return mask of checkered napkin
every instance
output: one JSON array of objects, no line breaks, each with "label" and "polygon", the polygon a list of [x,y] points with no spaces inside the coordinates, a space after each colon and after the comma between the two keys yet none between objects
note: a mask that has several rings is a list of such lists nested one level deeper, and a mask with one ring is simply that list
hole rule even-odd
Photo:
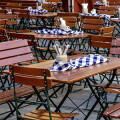
[{"label": "checkered napkin", "polygon": [[99,1],[98,1],[94,4],[98,4],[100,5],[103,4]]},{"label": "checkered napkin", "polygon": [[30,9],[30,13],[34,13],[38,14],[47,13],[49,11],[45,9]]},{"label": "checkered napkin", "polygon": [[78,30],[74,31],[70,29],[66,30],[65,30],[58,28],[59,29],[55,29],[51,30],[49,29],[37,30],[33,31],[38,34],[54,34],[58,35],[56,34],[60,35],[64,35],[75,34],[79,34],[84,32],[82,31],[76,31]]},{"label": "checkered napkin", "polygon": [[109,61],[109,59],[102,56],[98,54],[90,54],[86,57],[81,57],[77,59],[74,60],[70,60],[68,63],[64,64],[63,62],[59,61],[60,62],[55,61],[53,64],[53,68],[50,68],[50,71],[61,71],[72,70],[80,67],[84,67],[100,63],[107,62]]},{"label": "checkered napkin", "polygon": [[45,4],[51,4],[56,5],[56,2],[42,2]]},{"label": "checkered napkin", "polygon": [[111,26],[110,17],[110,15],[102,14],[93,14],[91,13],[83,14],[83,13],[79,15],[81,15],[94,16],[98,16],[106,18],[105,19],[105,26],[107,27]]}]

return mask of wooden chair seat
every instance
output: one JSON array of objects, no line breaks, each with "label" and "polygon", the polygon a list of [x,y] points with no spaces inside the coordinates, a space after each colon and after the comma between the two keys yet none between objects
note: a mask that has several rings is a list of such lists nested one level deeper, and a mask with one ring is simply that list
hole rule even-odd
[{"label": "wooden chair seat", "polygon": [[111,107],[107,108],[103,114],[103,116],[107,117],[116,118],[120,118],[120,103],[119,103],[115,105],[114,105]]},{"label": "wooden chair seat", "polygon": [[[32,87],[33,86],[25,85],[17,88],[16,87],[17,98],[18,98],[28,95],[36,93],[35,92]],[[8,101],[14,100],[14,89],[11,89],[6,91],[0,92],[0,103],[2,103]],[[56,82],[52,82],[52,87],[54,87],[58,85],[61,85],[61,83]],[[37,89],[39,92],[44,90],[46,88],[42,87],[37,87]]]},{"label": "wooden chair seat", "polygon": [[[113,83],[108,87],[111,88],[116,89],[120,89],[120,84]],[[107,84],[108,83],[97,83],[92,86],[96,87],[100,87],[104,88]]]},{"label": "wooden chair seat", "polygon": [[[48,120],[49,118],[49,112],[45,110],[41,109],[37,109],[39,110],[34,110],[29,113],[26,114],[21,116],[23,117],[31,119],[42,120]],[[61,113],[51,112],[52,120],[68,120],[66,119],[71,118],[75,116],[76,115],[78,115],[78,113]]]},{"label": "wooden chair seat", "polygon": [[[46,51],[48,48],[46,47],[37,47],[37,49],[39,49],[43,51]],[[50,51],[54,51],[54,48],[49,48],[49,49]]]}]

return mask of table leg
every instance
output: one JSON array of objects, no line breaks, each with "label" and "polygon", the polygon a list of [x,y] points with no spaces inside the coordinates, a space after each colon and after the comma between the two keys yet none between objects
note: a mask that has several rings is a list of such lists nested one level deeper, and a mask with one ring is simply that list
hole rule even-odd
[{"label": "table leg", "polygon": [[55,111],[56,112],[58,112],[61,107],[67,98],[69,94],[71,91],[71,89],[72,85],[70,84],[68,84],[68,88],[66,94],[65,95],[59,104]]},{"label": "table leg", "polygon": [[[100,95],[97,95],[94,90],[90,82],[89,78],[86,78],[86,80],[88,84],[88,85],[96,99],[98,99],[96,101],[88,113],[84,120],[87,120],[89,116],[92,112],[98,103],[99,103],[102,109],[102,111],[103,113],[105,109],[106,109],[103,105],[100,100]],[[114,69],[113,72],[113,74],[111,80],[109,80],[108,84],[104,87],[107,88],[108,88],[114,79],[114,78],[116,75],[116,70],[118,69]],[[101,94],[103,95],[105,92],[104,90]],[[102,117],[106,120],[108,119],[106,117]],[[98,92],[98,94],[99,94],[99,93]]]}]

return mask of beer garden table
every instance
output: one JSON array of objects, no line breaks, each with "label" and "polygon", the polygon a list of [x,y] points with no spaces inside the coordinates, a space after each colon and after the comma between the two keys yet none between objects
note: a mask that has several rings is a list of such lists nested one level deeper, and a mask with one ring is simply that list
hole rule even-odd
[{"label": "beer garden table", "polygon": [[[102,63],[86,67],[80,68],[78,68],[73,70],[63,71],[65,72],[59,71],[51,72],[53,81],[64,83],[68,85],[68,87],[67,91],[65,95],[57,107],[55,111],[59,111],[59,110],[69,95],[71,91],[72,83],[80,81],[84,79],[86,79],[87,82],[89,87],[94,95],[95,95],[96,101],[94,105],[93,105],[91,109],[85,117],[85,119],[83,120],[87,120],[89,116],[92,112],[97,104],[99,103],[101,108],[104,109],[105,107],[101,102],[99,96],[95,93],[93,88],[92,85],[92,81],[88,78],[95,75],[100,74],[107,71],[113,70],[113,75],[111,79],[109,81],[106,87],[104,88],[109,87],[109,86],[112,82],[114,78],[116,70],[116,69],[120,67],[120,58],[109,57],[109,62]],[[56,60],[52,60],[48,61],[35,64],[29,65],[27,67],[45,68],[49,69],[52,68],[53,62]],[[86,55],[75,55],[73,56],[69,56],[69,59],[75,59],[82,56],[82,57]],[[97,82],[96,80],[95,83]]]}]

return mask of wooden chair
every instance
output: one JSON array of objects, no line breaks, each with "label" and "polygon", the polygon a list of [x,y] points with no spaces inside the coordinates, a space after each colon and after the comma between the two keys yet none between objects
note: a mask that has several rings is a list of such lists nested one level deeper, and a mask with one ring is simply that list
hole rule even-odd
[{"label": "wooden chair", "polygon": [[89,16],[91,17],[87,16],[82,16],[82,18],[80,28],[82,30],[85,32],[91,33],[94,34],[99,34],[100,27],[101,29],[103,27],[105,23],[104,19],[103,19],[99,17],[93,17]]},{"label": "wooden chair", "polygon": [[42,3],[42,8],[48,10],[48,12],[55,12],[56,10],[55,5],[53,4],[48,4]]},{"label": "wooden chair", "polygon": [[25,29],[30,28],[30,11],[27,9],[12,9],[12,14],[18,15],[18,20],[20,20],[20,21],[17,28],[20,30],[23,29],[21,30]]},{"label": "wooden chair", "polygon": [[18,18],[18,16],[17,15],[7,14],[0,14],[0,18],[2,19],[6,19],[6,30],[10,32],[11,31],[17,31],[18,20],[17,22]]},{"label": "wooden chair", "polygon": [[[113,36],[107,36],[95,35],[91,35],[90,34],[88,43],[90,47],[90,53],[94,52],[92,51],[92,48],[94,48],[95,52],[94,50],[95,53],[100,54],[107,55],[108,56],[109,55],[109,51],[111,47],[112,37]],[[100,50],[100,48],[103,48],[103,50]]]},{"label": "wooden chair", "polygon": [[21,40],[19,39],[23,40],[27,40],[28,41],[28,45],[32,47],[31,49],[34,55],[35,59],[32,61],[36,62],[40,62],[42,60],[38,59],[37,51],[36,48],[38,45],[37,41],[34,35],[27,34],[26,32],[26,34],[20,33],[16,33],[10,32],[8,33],[9,39],[10,40],[14,40],[18,39]]},{"label": "wooden chair", "polygon": [[6,25],[6,19],[2,20],[0,20],[0,29],[5,29]]},{"label": "wooden chair", "polygon": [[116,26],[109,26],[111,27],[106,27],[100,28],[100,30],[99,35],[106,36],[113,36],[114,31],[115,27]]},{"label": "wooden chair", "polygon": [[[27,61],[34,59],[34,58],[32,54],[30,49],[26,40],[16,40],[12,41],[4,42],[0,43],[0,67],[2,67],[15,64]],[[14,99],[14,91],[12,87],[13,86],[8,86],[6,89],[4,85],[2,85],[0,89],[1,89],[0,92],[0,103],[9,103],[11,107],[12,108],[10,112],[4,119],[5,120],[11,115],[14,113],[16,108],[15,107],[13,103],[12,102]],[[26,95],[26,100],[28,99],[35,93],[31,86],[27,85],[23,85],[25,86],[20,86],[16,88],[17,98],[20,97],[25,97]],[[40,91],[44,90],[44,87],[37,87],[38,91]],[[56,83],[52,82],[52,86],[56,86],[60,84],[58,83]],[[2,79],[2,74],[1,72],[0,79]],[[19,108],[21,105],[23,104],[19,105]],[[2,88],[4,87],[5,89]]]},{"label": "wooden chair", "polygon": [[[13,79],[12,80],[14,83],[15,86],[15,83],[23,84],[32,86],[35,91],[36,94],[40,100],[41,101],[36,103],[39,104],[43,104],[47,106],[45,107],[49,110],[48,111],[41,109],[34,110],[29,113],[27,113],[23,115],[18,114],[17,106],[17,102],[20,101],[17,99],[16,98],[17,94],[15,94],[16,111],[17,115],[17,119],[21,118],[26,119],[33,119],[37,120],[46,119],[54,120],[55,119],[66,120],[70,118],[72,118],[76,115],[79,115],[76,113],[61,113],[51,112],[50,108],[49,99],[48,88],[49,88],[53,87],[51,86],[52,84],[52,80],[50,72],[48,69],[33,68],[17,66],[13,66],[12,69],[12,75]],[[38,92],[36,87],[39,87],[37,86],[41,87],[45,87],[45,95],[47,100],[47,104],[46,102],[45,104],[43,99],[42,101],[39,95],[39,92]],[[35,103],[35,101],[30,102],[33,103]],[[24,74],[24,76],[20,75],[23,74]],[[21,99],[20,99],[21,102],[23,100]],[[14,85],[14,89],[16,89],[15,87]],[[33,71],[35,72],[32,72]]]},{"label": "wooden chair", "polygon": [[18,8],[16,9],[21,8],[19,7],[23,4],[19,3],[13,3],[15,2],[11,3],[13,2],[7,2],[6,7],[5,5],[5,9],[9,10],[14,8]]},{"label": "wooden chair", "polygon": [[99,6],[97,12],[99,14],[107,14],[113,16],[111,17],[116,17],[118,12],[118,10],[116,6]]}]

